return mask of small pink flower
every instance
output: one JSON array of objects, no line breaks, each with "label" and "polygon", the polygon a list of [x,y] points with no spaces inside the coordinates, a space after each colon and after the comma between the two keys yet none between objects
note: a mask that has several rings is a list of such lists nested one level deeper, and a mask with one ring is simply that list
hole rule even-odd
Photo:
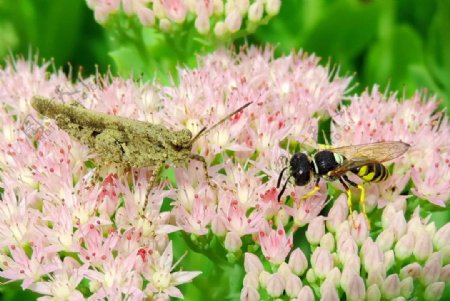
[{"label": "small pink flower", "polygon": [[282,225],[278,225],[277,230],[271,229],[268,231],[259,231],[259,240],[261,244],[262,251],[266,259],[276,264],[279,264],[284,261],[293,246],[292,243],[292,232],[290,235],[286,235],[285,231]]},{"label": "small pink flower", "polygon": [[87,0],[88,6],[92,9],[93,9],[95,13],[95,20],[101,24],[105,23],[107,20],[109,15],[118,11],[120,4],[120,0]]},{"label": "small pink flower", "polygon": [[183,296],[180,290],[176,286],[180,284],[190,282],[194,278],[198,276],[202,272],[171,272],[177,264],[173,265],[173,256],[172,243],[170,242],[162,254],[157,258],[155,257],[154,261],[146,269],[144,273],[145,277],[149,282],[149,284],[146,289],[147,292],[155,294],[165,294],[171,297],[183,298]]},{"label": "small pink flower", "polygon": [[4,265],[2,271],[0,271],[0,277],[12,280],[23,280],[22,286],[25,290],[33,283],[39,280],[43,276],[56,270],[59,267],[49,259],[54,257],[56,252],[56,248],[51,246],[47,247],[42,246],[38,241],[33,248],[31,257],[29,258],[23,249],[14,245],[10,245],[9,249],[12,259],[7,265]]},{"label": "small pink flower", "polygon": [[62,299],[68,299],[76,301],[84,300],[84,298],[80,291],[77,290],[77,287],[83,279],[88,268],[88,265],[79,266],[79,263],[70,257],[66,257],[62,263],[57,257],[58,269],[52,273],[49,281],[44,281],[33,283],[29,288],[34,291],[47,296],[48,297],[41,297],[42,300],[50,300],[53,298]]}]

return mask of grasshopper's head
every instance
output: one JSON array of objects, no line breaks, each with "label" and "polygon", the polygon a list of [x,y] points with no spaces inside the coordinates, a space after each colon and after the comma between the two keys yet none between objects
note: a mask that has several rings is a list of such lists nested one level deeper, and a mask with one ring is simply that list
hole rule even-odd
[{"label": "grasshopper's head", "polygon": [[190,130],[186,129],[181,129],[183,130],[178,131],[173,134],[172,141],[173,145],[181,149],[185,148],[190,149],[192,145],[192,133]]}]

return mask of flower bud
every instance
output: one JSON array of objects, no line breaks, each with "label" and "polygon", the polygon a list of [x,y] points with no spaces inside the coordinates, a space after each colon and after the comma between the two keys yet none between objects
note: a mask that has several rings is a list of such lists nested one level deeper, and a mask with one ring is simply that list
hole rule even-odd
[{"label": "flower bud", "polygon": [[321,286],[320,288],[321,298],[320,300],[325,301],[339,301],[339,298],[335,287],[334,284],[328,281],[325,281]]},{"label": "flower bud", "polygon": [[310,244],[314,245],[318,245],[320,241],[320,240],[325,233],[325,228],[324,223],[323,216],[317,216],[309,223],[308,228],[305,234],[306,237]]},{"label": "flower bud", "polygon": [[383,285],[383,296],[388,299],[392,299],[399,296],[401,287],[400,286],[400,280],[397,274],[391,274],[384,280]]},{"label": "flower bud", "polygon": [[334,267],[327,275],[325,279],[326,281],[330,281],[331,282],[337,287],[340,282],[341,278],[341,274],[340,270],[336,267]]},{"label": "flower bud", "polygon": [[350,224],[347,222],[349,221],[345,221],[338,225],[338,226],[336,230],[336,237],[338,241],[340,241],[342,237],[346,236],[350,236]]},{"label": "flower bud", "polygon": [[200,34],[206,34],[208,33],[210,29],[210,25],[209,18],[206,14],[201,14],[199,15],[198,15],[195,21],[195,27]]},{"label": "flower bud", "polygon": [[417,232],[413,253],[416,259],[420,261],[424,261],[432,254],[433,250],[433,246],[431,238],[428,233],[424,230]]},{"label": "flower bud", "polygon": [[295,298],[299,293],[302,287],[302,283],[299,277],[291,273],[291,274],[286,277],[286,284],[285,291],[287,295],[291,298]]},{"label": "flower bud", "polygon": [[154,25],[155,23],[155,17],[154,12],[150,9],[146,8],[142,8],[138,10],[137,15],[139,19],[140,22],[145,26],[150,27]]},{"label": "flower bud", "polygon": [[287,213],[285,209],[280,209],[277,214],[276,217],[276,223],[277,225],[280,224],[284,226],[285,227],[288,223],[290,219],[290,215]]},{"label": "flower bud", "polygon": [[252,272],[254,272],[259,275],[264,269],[264,268],[259,258],[259,257],[252,253],[246,252],[244,256],[244,268],[247,273]]},{"label": "flower bud", "polygon": [[300,291],[297,297],[298,300],[305,301],[314,301],[315,299],[314,294],[312,290],[309,286],[303,286]]},{"label": "flower bud", "polygon": [[282,262],[278,268],[277,272],[281,275],[286,279],[291,273],[292,275],[292,273],[287,263],[283,262]]},{"label": "flower bud", "polygon": [[161,31],[166,32],[170,32],[172,25],[170,21],[171,20],[165,19],[167,18],[162,18],[161,20],[160,18],[159,25],[159,29],[160,27]]},{"label": "flower bud", "polygon": [[226,24],[222,21],[219,21],[215,24],[214,29],[214,34],[219,37],[223,37],[228,31]]},{"label": "flower bud", "polygon": [[368,272],[367,281],[367,285],[369,285],[369,286],[374,284],[381,288],[382,286],[383,288],[383,284],[386,273],[384,267],[380,266],[377,267],[379,268],[375,268],[371,270]]},{"label": "flower bud", "polygon": [[256,289],[258,289],[259,285],[259,274],[255,272],[247,272],[243,280],[243,285],[248,287],[252,287]]},{"label": "flower bud", "polygon": [[266,288],[268,280],[271,276],[271,274],[266,271],[264,271],[260,273],[259,278],[259,282],[262,288]]},{"label": "flower bud", "polygon": [[433,253],[426,262],[424,268],[423,266],[421,277],[420,277],[422,284],[427,285],[428,285],[434,282],[438,281],[441,272],[442,262],[441,256],[440,253]]},{"label": "flower bud", "polygon": [[365,287],[363,279],[358,275],[354,274],[350,279],[347,285],[347,289],[345,290],[346,292],[347,300],[355,301],[364,300],[364,299],[366,295]]},{"label": "flower bud", "polygon": [[242,17],[238,10],[236,8],[228,13],[225,19],[226,28],[227,28],[229,32],[233,33],[237,32],[240,28],[242,23]]},{"label": "flower bud", "polygon": [[258,301],[260,300],[260,296],[258,290],[252,287],[244,286],[242,290],[241,289],[240,300],[243,301]]},{"label": "flower bud", "polygon": [[213,233],[217,236],[221,237],[225,236],[226,232],[227,232],[225,224],[223,221],[223,219],[218,215],[217,215],[213,217],[211,221],[211,229]]},{"label": "flower bud", "polygon": [[325,248],[332,252],[334,251],[334,246],[335,242],[334,237],[331,233],[326,233],[320,240],[320,246]]},{"label": "flower bud", "polygon": [[278,14],[278,13],[280,9],[281,4],[281,0],[267,0],[266,3],[266,9],[267,13],[271,16]]},{"label": "flower bud", "polygon": [[395,205],[389,204],[384,208],[381,218],[382,223],[382,227],[385,229],[388,229],[393,221],[395,217],[394,217],[396,213],[396,210],[394,206]]},{"label": "flower bud", "polygon": [[331,270],[334,266],[333,258],[331,254],[327,249],[320,247],[314,251],[314,252],[311,257],[311,264],[314,271],[318,278],[323,279],[326,277],[327,273],[331,271]]},{"label": "flower bud", "polygon": [[348,207],[346,203],[346,198],[345,194],[343,194],[334,202],[333,206],[330,210],[328,216],[326,224],[327,225],[327,229],[331,232],[336,232],[339,225],[345,221],[347,217],[348,213]]},{"label": "flower bud", "polygon": [[400,260],[404,260],[410,256],[411,256],[414,246],[414,238],[413,234],[409,233],[404,236],[400,238],[400,239],[395,246],[394,251],[395,249],[395,254],[396,258]]},{"label": "flower bud", "polygon": [[433,243],[436,250],[440,250],[444,248],[444,247],[448,247],[450,240],[450,223],[446,223],[442,228],[437,231],[433,238]]},{"label": "flower bud", "polygon": [[368,222],[365,217],[362,213],[358,214],[355,213],[357,212],[353,212],[353,219],[356,226],[357,227],[351,227],[351,234],[354,238],[358,245],[361,245],[369,235],[369,227]]},{"label": "flower bud", "polygon": [[401,211],[397,211],[394,216],[394,220],[392,221],[391,226],[390,228],[393,230],[395,239],[397,240],[405,234],[407,229],[407,225],[405,217],[403,212]]},{"label": "flower bud", "polygon": [[400,271],[400,278],[403,279],[408,277],[417,278],[421,275],[421,266],[417,263],[412,263],[403,267]]},{"label": "flower bud", "polygon": [[341,243],[338,247],[337,251],[339,258],[339,260],[343,263],[345,263],[350,256],[353,256],[358,254],[358,247],[356,243],[352,237],[351,236],[347,236],[347,238],[343,241],[341,241]]},{"label": "flower bud", "polygon": [[434,237],[434,236],[436,232],[436,226],[434,222],[433,222],[429,223],[429,224],[425,226],[425,230],[428,234],[430,237]]},{"label": "flower bud", "polygon": [[346,263],[345,261],[344,266],[350,268],[357,274],[361,273],[360,272],[361,264],[361,260],[359,256],[355,255],[352,255],[348,257]]},{"label": "flower bud", "polygon": [[309,283],[313,283],[317,281],[317,277],[313,269],[311,268],[310,270],[309,268],[306,274],[306,279]]},{"label": "flower bud", "polygon": [[394,239],[394,234],[391,228],[385,230],[380,233],[376,240],[376,244],[380,247],[380,249],[384,252],[391,249],[393,245]]},{"label": "flower bud", "polygon": [[441,271],[440,275],[439,280],[446,283],[450,281],[450,264],[448,264],[442,268]]},{"label": "flower bud", "polygon": [[292,272],[297,275],[300,276],[305,272],[308,267],[308,262],[303,252],[298,248],[296,248],[291,254],[289,258],[288,264]]},{"label": "flower bud", "polygon": [[400,288],[401,294],[401,295],[407,299],[409,299],[413,292],[414,288],[413,278],[411,277],[406,277],[408,278],[403,279],[400,284],[401,290]]},{"label": "flower bud", "polygon": [[281,296],[284,290],[285,285],[285,281],[283,277],[278,273],[274,273],[274,274],[270,276],[267,280],[266,290],[267,292],[270,296],[275,298]]},{"label": "flower bud", "polygon": [[410,218],[407,224],[407,232],[410,233],[416,234],[416,231],[420,231],[424,230],[424,227],[419,213],[416,207],[416,209],[413,214]]},{"label": "flower bud", "polygon": [[388,270],[394,265],[395,261],[395,257],[394,252],[393,250],[389,250],[384,253],[384,265],[383,263],[384,268],[386,271]]},{"label": "flower bud", "polygon": [[445,283],[443,282],[436,282],[431,284],[426,287],[424,296],[426,301],[437,301],[441,299],[445,287]]},{"label": "flower bud", "polygon": [[367,300],[370,301],[377,301],[381,300],[381,294],[380,290],[376,284],[372,284],[367,290]]},{"label": "flower bud", "polygon": [[252,22],[257,22],[261,20],[263,16],[264,11],[264,7],[262,1],[257,1],[251,5],[248,12],[248,19]]},{"label": "flower bud", "polygon": [[340,282],[340,285],[344,291],[347,291],[349,287],[350,282],[353,277],[357,275],[354,270],[350,267],[346,266],[345,265],[342,271]]},{"label": "flower bud", "polygon": [[366,241],[363,246],[365,250],[362,249],[361,252],[363,259],[364,268],[368,271],[379,268],[384,266],[384,255],[381,251],[377,244],[370,240],[366,240]]},{"label": "flower bud", "polygon": [[225,238],[224,245],[227,251],[231,252],[235,252],[239,250],[240,250],[241,246],[242,246],[242,242],[238,234],[234,232],[228,232]]}]

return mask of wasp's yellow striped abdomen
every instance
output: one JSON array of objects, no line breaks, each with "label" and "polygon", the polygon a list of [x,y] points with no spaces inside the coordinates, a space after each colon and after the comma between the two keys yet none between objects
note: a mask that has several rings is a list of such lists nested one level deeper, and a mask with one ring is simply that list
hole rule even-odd
[{"label": "wasp's yellow striped abdomen", "polygon": [[389,176],[389,172],[388,170],[383,164],[379,163],[372,163],[356,168],[352,171],[365,181],[368,182],[378,182],[386,180]]}]

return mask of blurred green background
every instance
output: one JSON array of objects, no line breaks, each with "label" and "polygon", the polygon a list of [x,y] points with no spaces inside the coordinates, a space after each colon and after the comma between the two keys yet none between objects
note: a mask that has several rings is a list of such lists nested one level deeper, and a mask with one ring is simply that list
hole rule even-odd
[{"label": "blurred green background", "polygon": [[[340,74],[355,76],[356,92],[376,83],[381,85],[381,90],[388,88],[408,97],[417,89],[424,89],[444,100],[446,107],[450,102],[450,0],[385,0],[379,1],[359,0],[283,0],[280,13],[265,26],[260,27],[254,34],[234,42],[238,44],[247,43],[261,45],[268,43],[277,46],[277,54],[287,53],[293,49],[303,49],[322,57],[322,63],[340,67]],[[53,1],[47,0],[30,0],[12,1],[0,0],[0,57],[21,54],[26,57],[30,54],[38,54],[40,59],[54,59],[56,66],[69,70],[69,63],[76,72],[81,68],[84,75],[90,75],[97,68],[103,73],[110,65],[113,73],[124,75],[126,71],[120,56],[122,52],[131,60],[125,44],[114,31],[102,27],[94,21],[92,11],[88,9],[84,1],[76,0]],[[157,62],[171,49],[164,49],[164,45],[152,48],[151,57]],[[191,66],[196,59],[193,51],[172,59]],[[197,53],[210,51],[214,48],[200,44],[194,49]],[[134,70],[136,74],[143,74],[151,78],[153,70],[147,69]]]},{"label": "blurred green background", "polygon": [[[321,63],[339,67],[339,74],[354,76],[355,93],[379,83],[381,91],[388,89],[409,97],[417,89],[427,90],[429,95],[437,95],[444,107],[450,107],[450,0],[282,0],[281,12],[266,25],[260,28],[253,34],[232,42],[238,45],[248,44],[257,45],[269,44],[276,46],[276,55],[282,55],[301,48],[322,58]],[[53,60],[56,67],[68,72],[72,70],[86,76],[94,73],[98,70],[103,73],[110,69],[113,74],[125,76],[130,73],[131,67],[124,64],[124,60],[133,64],[133,71],[136,76],[142,75],[146,78],[153,78],[154,72],[163,70],[174,72],[176,63],[194,66],[196,53],[211,52],[217,44],[212,45],[201,41],[189,47],[190,51],[175,55],[167,42],[147,47],[152,57],[152,62],[166,62],[157,68],[130,55],[135,47],[130,40],[121,39],[122,35],[108,25],[103,27],[95,22],[92,12],[83,0],[24,0],[14,1],[0,0],[0,64],[4,64],[7,57],[20,55],[27,58],[37,55],[40,60]],[[20,300],[35,299],[36,295],[21,291],[19,284],[0,286],[0,300]],[[133,32],[143,39],[157,37],[151,30]],[[449,211],[444,213],[444,220],[448,220]],[[186,41],[180,40],[177,45],[183,45]],[[231,282],[228,286],[241,285]],[[167,75],[158,78],[164,81]]]}]

